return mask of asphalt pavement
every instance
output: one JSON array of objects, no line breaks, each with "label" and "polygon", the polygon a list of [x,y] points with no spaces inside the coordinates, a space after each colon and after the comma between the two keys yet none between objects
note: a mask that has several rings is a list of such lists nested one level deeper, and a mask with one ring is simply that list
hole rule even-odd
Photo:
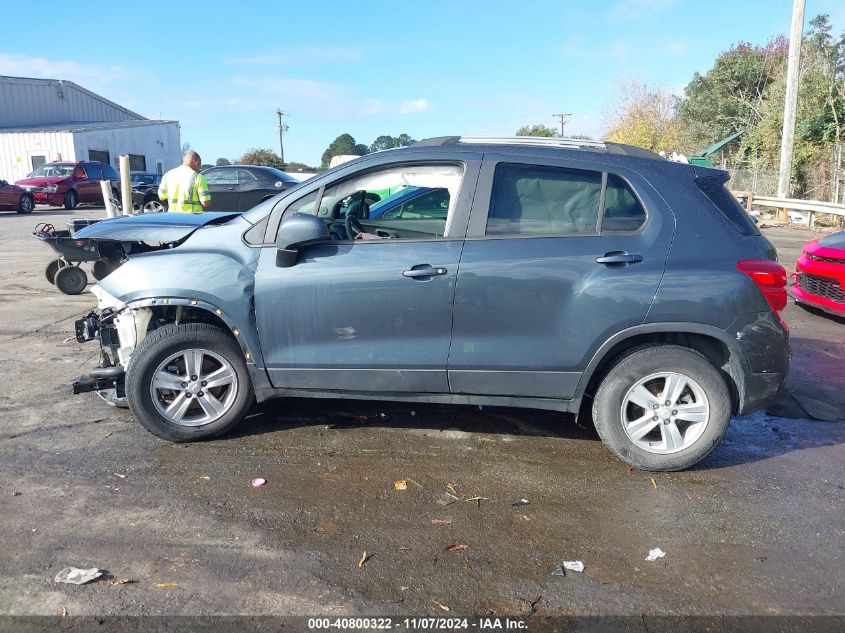
[{"label": "asphalt pavement", "polygon": [[[72,396],[69,384],[96,362],[97,347],[76,343],[72,323],[96,304],[93,295],[64,296],[46,281],[43,270],[51,254],[29,234],[38,221],[63,226],[71,213],[39,210],[31,216],[0,214],[3,247],[0,251],[0,535],[0,615],[280,614],[285,615],[473,614],[506,616],[605,615],[844,615],[843,499],[845,322],[789,304],[784,316],[792,329],[794,361],[787,392],[773,409],[734,420],[723,443],[707,460],[687,472],[655,474],[631,470],[605,450],[592,429],[576,426],[570,416],[545,411],[372,402],[281,400],[260,406],[233,435],[189,446],[166,443],[145,432],[126,411],[109,407],[92,394]],[[766,228],[790,270],[810,231]],[[65,566],[107,569],[106,579],[80,586],[57,584],[52,578]],[[584,571],[552,575],[564,561],[584,561]],[[100,217],[102,210],[78,209],[73,217]],[[656,547],[666,555],[650,563],[645,556]],[[254,477],[267,479],[263,488],[250,485]]]}]

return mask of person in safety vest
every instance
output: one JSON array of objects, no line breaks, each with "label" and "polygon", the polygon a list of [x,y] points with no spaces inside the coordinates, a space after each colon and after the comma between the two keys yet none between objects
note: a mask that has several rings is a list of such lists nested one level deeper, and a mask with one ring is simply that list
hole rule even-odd
[{"label": "person in safety vest", "polygon": [[201,165],[201,159],[198,153],[193,150],[188,150],[183,157],[182,165],[167,172],[163,177],[159,186],[158,193],[160,200],[168,205],[168,211],[172,212],[193,213],[200,213],[211,204],[211,198],[205,176],[199,173]]}]

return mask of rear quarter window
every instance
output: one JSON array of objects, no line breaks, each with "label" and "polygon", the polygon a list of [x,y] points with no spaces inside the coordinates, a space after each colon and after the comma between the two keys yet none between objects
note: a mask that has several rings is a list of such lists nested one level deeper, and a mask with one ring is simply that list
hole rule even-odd
[{"label": "rear quarter window", "polygon": [[696,178],[696,183],[699,188],[721,214],[739,232],[744,235],[760,235],[758,228],[730,191],[726,187],[726,180],[721,177]]}]

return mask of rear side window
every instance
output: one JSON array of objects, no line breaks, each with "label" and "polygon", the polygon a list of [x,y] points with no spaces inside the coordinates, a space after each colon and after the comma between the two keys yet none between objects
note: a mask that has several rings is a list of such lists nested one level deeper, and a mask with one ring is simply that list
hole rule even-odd
[{"label": "rear side window", "polygon": [[105,163],[102,167],[103,173],[103,177],[106,179],[114,179],[114,180],[118,179],[117,173],[115,171],[110,165],[105,165]]},{"label": "rear side window", "polygon": [[615,231],[630,232],[635,231],[642,226],[646,218],[645,210],[626,182],[618,176],[612,174],[608,174],[605,198],[604,210],[601,228],[602,232]]},{"label": "rear side window", "polygon": [[707,197],[721,214],[741,233],[745,235],[759,235],[760,233],[753,221],[736,199],[725,186],[725,179],[716,177],[696,178],[696,183],[700,189]]},{"label": "rear side window", "polygon": [[501,163],[496,167],[490,208],[487,221],[486,235],[552,235],[586,233],[596,234],[602,185],[602,174],[598,172],[522,164]]}]

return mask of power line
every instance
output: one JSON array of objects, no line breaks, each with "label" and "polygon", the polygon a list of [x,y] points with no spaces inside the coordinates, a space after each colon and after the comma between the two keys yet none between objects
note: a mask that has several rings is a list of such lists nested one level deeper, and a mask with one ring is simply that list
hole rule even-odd
[{"label": "power line", "polygon": [[560,123],[560,136],[564,138],[564,129],[566,123],[572,115],[572,113],[558,113],[553,115],[553,117],[559,119]]},{"label": "power line", "polygon": [[282,108],[277,108],[276,113],[278,117],[279,143],[280,141],[280,158],[282,163],[285,163],[284,154],[283,137],[285,132],[289,129],[289,126],[283,122],[283,117],[288,114],[280,109]]}]

